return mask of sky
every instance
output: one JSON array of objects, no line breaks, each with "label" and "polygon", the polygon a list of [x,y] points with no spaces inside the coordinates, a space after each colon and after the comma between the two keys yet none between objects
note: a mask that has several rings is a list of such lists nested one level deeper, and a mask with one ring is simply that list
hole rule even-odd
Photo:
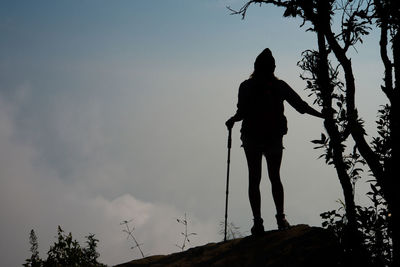
[{"label": "sky", "polygon": [[[282,10],[271,6],[252,6],[245,20],[231,14],[226,6],[239,9],[245,0],[153,0],[143,1],[119,0],[27,1],[1,0],[0,5],[0,191],[0,249],[4,266],[19,266],[30,256],[28,238],[30,230],[34,229],[38,237],[40,256],[45,257],[49,247],[55,240],[58,224],[82,243],[85,236],[92,232],[99,240],[100,261],[110,265],[124,262],[140,257],[139,251],[129,248],[133,245],[123,232],[122,221],[130,219],[136,237],[146,255],[164,254],[180,251],[183,227],[176,219],[187,215],[189,231],[198,234],[191,237],[191,247],[222,240],[220,223],[224,218],[227,150],[225,120],[235,113],[238,85],[251,74],[255,57],[266,47],[270,48],[276,59],[276,75],[287,82],[310,105],[314,100],[305,89],[305,84],[299,77],[301,70],[296,66],[302,51],[315,47],[315,35],[300,27],[301,21],[282,17]],[[342,199],[341,189],[333,168],[318,158],[322,151],[316,150],[310,141],[319,137],[324,130],[320,119],[298,113],[287,104],[285,113],[289,122],[289,132],[284,139],[285,148],[281,171],[285,192],[285,207],[288,220],[293,224],[322,225],[319,213],[340,207],[336,200]],[[383,70],[379,59],[376,34],[370,34],[362,45],[351,51],[357,86],[356,102],[372,138],[377,108],[386,101],[379,89]],[[229,221],[239,227],[242,235],[248,235],[252,220],[247,194],[247,167],[239,136],[240,123],[233,129],[233,140],[229,200]],[[262,189],[262,212],[267,230],[276,228],[274,217],[275,213],[264,163]],[[356,202],[364,202],[367,177],[357,183]]]}]

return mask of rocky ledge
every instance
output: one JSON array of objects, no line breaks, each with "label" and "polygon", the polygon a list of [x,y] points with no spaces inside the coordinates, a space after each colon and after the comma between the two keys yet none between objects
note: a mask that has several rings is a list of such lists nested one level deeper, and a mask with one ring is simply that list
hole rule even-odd
[{"label": "rocky ledge", "polygon": [[210,243],[206,245],[192,248],[183,252],[166,255],[151,256],[143,259],[135,260],[125,263],[117,265],[116,267],[144,266],[253,266],[282,267],[314,267],[318,266],[331,267],[338,266],[339,256],[339,250],[337,242],[334,236],[328,231],[318,227],[311,227],[307,225],[296,225],[287,230],[283,231],[274,230],[266,232],[263,236],[256,237],[250,236],[218,243]]}]

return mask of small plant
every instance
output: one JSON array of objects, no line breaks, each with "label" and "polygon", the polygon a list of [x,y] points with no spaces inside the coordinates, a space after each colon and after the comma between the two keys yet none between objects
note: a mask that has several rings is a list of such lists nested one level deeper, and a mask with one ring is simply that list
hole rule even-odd
[{"label": "small plant", "polygon": [[183,220],[178,218],[176,219],[178,223],[184,225],[184,232],[181,232],[181,235],[184,237],[181,245],[176,244],[176,246],[180,248],[183,252],[186,247],[187,243],[185,242],[190,243],[189,237],[191,236],[198,235],[195,233],[188,233],[188,222],[186,213],[185,212]]},{"label": "small plant", "polygon": [[136,248],[138,248],[139,251],[142,256],[143,259],[145,256],[141,248],[141,246],[144,244],[140,244],[135,237],[133,233],[135,229],[133,226],[132,228],[128,225],[134,220],[132,219],[128,221],[126,220],[119,224],[125,226],[125,230],[124,228],[122,231],[127,234],[127,239],[131,238],[133,240],[134,244],[135,245],[130,248],[133,250]]},{"label": "small plant", "polygon": [[[240,231],[240,227],[236,226],[233,222],[229,222],[228,224],[227,222],[227,240],[230,240],[243,237],[242,233]],[[225,235],[225,223],[226,222],[222,221],[219,223],[220,231],[219,229],[219,234],[223,236]]]},{"label": "small plant", "polygon": [[38,243],[36,234],[34,230],[32,229],[29,236],[29,242],[31,246],[30,250],[32,254],[30,258],[26,259],[26,263],[22,265],[24,266],[27,267],[38,267],[42,266],[42,261],[39,256],[38,247]]},{"label": "small plant", "polygon": [[62,228],[58,225],[57,241],[52,245],[47,253],[48,257],[45,261],[39,257],[37,236],[33,229],[30,231],[29,242],[31,246],[30,250],[32,254],[30,258],[26,259],[26,263],[22,265],[26,267],[69,266],[77,266],[103,267],[107,265],[102,264],[97,261],[99,254],[96,250],[98,241],[94,236],[94,234],[90,234],[85,237],[87,246],[82,248],[76,240],[74,240],[71,233],[65,234]]}]

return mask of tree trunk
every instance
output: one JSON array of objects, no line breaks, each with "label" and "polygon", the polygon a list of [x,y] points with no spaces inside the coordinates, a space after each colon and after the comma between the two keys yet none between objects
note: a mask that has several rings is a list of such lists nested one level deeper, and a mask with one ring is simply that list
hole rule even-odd
[{"label": "tree trunk", "polygon": [[391,217],[393,249],[393,266],[400,266],[400,233],[399,229],[400,221],[400,195],[397,191],[396,182],[395,182],[398,176],[398,168],[395,166],[400,162],[399,153],[400,153],[399,146],[399,142],[398,138],[400,133],[399,128],[399,115],[400,93],[399,94],[400,86],[400,33],[399,29],[393,39],[393,46],[394,72],[395,80],[393,93],[393,97],[391,103],[391,110],[390,119],[392,151],[389,165],[386,172],[387,183],[389,186],[389,195],[387,198],[388,203],[391,213]]},{"label": "tree trunk", "polygon": [[351,183],[351,179],[347,172],[347,168],[343,156],[344,147],[342,143],[341,135],[335,123],[334,114],[329,110],[332,110],[332,96],[333,88],[330,80],[329,71],[328,56],[326,47],[324,31],[320,27],[322,21],[326,15],[324,4],[320,1],[318,5],[318,15],[319,19],[315,25],[317,31],[318,45],[318,65],[317,82],[322,94],[323,104],[326,118],[324,122],[325,127],[330,138],[330,145],[333,151],[333,162],[337,172],[338,177],[342,187],[345,200],[346,216],[348,220],[346,235],[346,244],[349,250],[354,252],[355,250],[359,251],[361,244],[357,227],[356,211],[353,192],[353,188]]}]

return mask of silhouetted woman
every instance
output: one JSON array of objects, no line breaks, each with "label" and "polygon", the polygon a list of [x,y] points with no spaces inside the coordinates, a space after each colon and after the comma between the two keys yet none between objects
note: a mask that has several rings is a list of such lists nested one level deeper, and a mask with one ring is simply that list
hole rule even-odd
[{"label": "silhouetted woman", "polygon": [[281,164],[283,147],[282,142],[283,135],[287,134],[287,122],[284,113],[284,101],[286,101],[300,113],[306,113],[322,118],[322,114],[312,108],[300,98],[298,94],[285,82],[276,78],[274,74],[275,66],[275,61],[270,50],[267,47],[256,59],[254,65],[254,71],[249,79],[241,83],[239,90],[237,109],[236,114],[226,121],[226,125],[230,130],[236,122],[242,120],[241,137],[247,161],[249,174],[249,186],[248,191],[250,203],[254,219],[254,224],[250,231],[254,235],[258,235],[264,233],[263,221],[260,210],[261,200],[259,185],[261,180],[261,175],[262,155],[266,157],[269,178],[271,182],[273,198],[276,208],[276,217],[279,230],[287,229],[290,225],[285,218],[284,209],[284,194],[280,176],[280,168]]}]

